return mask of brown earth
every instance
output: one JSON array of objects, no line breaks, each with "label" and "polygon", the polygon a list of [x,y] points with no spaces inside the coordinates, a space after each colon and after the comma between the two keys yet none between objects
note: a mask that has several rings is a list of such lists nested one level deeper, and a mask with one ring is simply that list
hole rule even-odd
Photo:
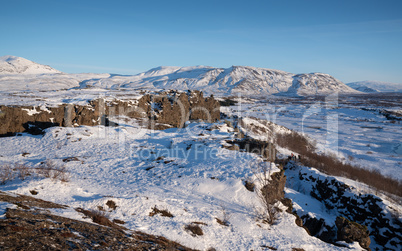
[{"label": "brown earth", "polygon": [[115,224],[109,227],[82,221],[75,220],[51,214],[47,209],[52,208],[66,208],[66,206],[22,195],[11,195],[0,191],[0,201],[4,201],[18,206],[18,208],[12,209],[8,208],[5,215],[5,219],[0,219],[0,249],[3,250],[108,250],[192,250],[163,237],[151,235],[137,231],[128,230],[122,226]]}]

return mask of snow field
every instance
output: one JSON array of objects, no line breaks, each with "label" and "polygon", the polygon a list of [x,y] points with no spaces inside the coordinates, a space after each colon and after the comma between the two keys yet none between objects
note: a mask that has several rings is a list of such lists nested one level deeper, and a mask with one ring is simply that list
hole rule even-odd
[{"label": "snow field", "polygon": [[[64,183],[56,180],[32,177],[22,181],[17,179],[2,186],[1,190],[29,195],[31,189],[40,192],[35,197],[71,206],[66,210],[58,209],[53,211],[60,215],[82,220],[82,216],[71,208],[95,209],[99,206],[106,208],[107,200],[113,200],[118,206],[115,211],[110,212],[110,219],[124,220],[127,228],[164,236],[190,247],[202,250],[213,247],[219,250],[261,250],[263,245],[272,246],[282,250],[289,250],[293,247],[302,248],[306,250],[343,250],[308,235],[304,229],[296,226],[295,216],[282,212],[277,224],[269,226],[255,220],[255,208],[259,206],[255,193],[250,192],[243,186],[243,180],[253,176],[250,166],[261,162],[260,157],[247,153],[227,150],[221,147],[221,141],[234,137],[222,123],[223,130],[216,129],[211,131],[212,124],[190,124],[184,129],[170,129],[163,131],[151,131],[144,129],[134,128],[134,122],[132,126],[107,127],[49,128],[43,137],[28,135],[0,139],[1,162],[6,163],[22,162],[36,168],[42,160],[53,159],[57,164],[66,166],[71,180]],[[207,225],[201,225],[204,235],[194,237],[184,230],[184,226],[193,222],[201,222]],[[174,214],[173,218],[156,215],[150,218],[149,214],[154,206],[160,209],[165,209]],[[216,218],[222,218],[224,209],[230,217],[228,227],[218,224]],[[69,157],[76,157],[78,161],[62,162]],[[176,149],[185,155],[176,154],[172,149]],[[23,152],[30,154],[22,157]],[[141,155],[140,150],[147,152]]]}]

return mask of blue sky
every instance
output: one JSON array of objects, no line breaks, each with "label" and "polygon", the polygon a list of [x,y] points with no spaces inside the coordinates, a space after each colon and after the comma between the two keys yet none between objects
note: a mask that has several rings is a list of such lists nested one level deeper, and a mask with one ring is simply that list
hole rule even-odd
[{"label": "blue sky", "polygon": [[181,66],[204,65],[226,68],[235,65],[243,65],[283,70],[294,73],[322,72],[330,74],[346,83],[363,80],[373,80],[402,83],[402,1],[373,1],[369,0],[329,1],[257,1],[253,0],[245,1],[100,1],[72,0],[25,1],[1,1],[0,16],[0,55],[13,55],[23,57],[39,63],[49,65],[59,70],[70,73],[87,72],[102,72],[126,74],[135,74],[160,65]]}]

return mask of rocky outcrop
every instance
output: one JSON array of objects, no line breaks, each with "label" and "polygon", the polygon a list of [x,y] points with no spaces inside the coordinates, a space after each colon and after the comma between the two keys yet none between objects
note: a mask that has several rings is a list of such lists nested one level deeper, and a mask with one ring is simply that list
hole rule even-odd
[{"label": "rocky outcrop", "polygon": [[370,232],[370,236],[374,239],[375,243],[381,246],[387,246],[396,248],[396,251],[402,244],[402,234],[399,230],[402,224],[397,218],[393,218],[390,212],[386,211],[381,198],[370,194],[354,194],[350,187],[341,182],[329,177],[323,180],[320,179],[314,180],[314,177],[309,177],[301,174],[301,176],[308,179],[313,182],[311,194],[313,197],[323,202],[326,208],[337,211],[342,215],[362,225],[368,226]]},{"label": "rocky outcrop", "polygon": [[267,198],[266,201],[270,204],[274,204],[278,201],[282,201],[284,198],[284,190],[286,182],[286,177],[283,170],[279,171],[281,172],[276,172],[271,175],[271,180],[268,184],[261,188],[262,195],[266,198]]},{"label": "rocky outcrop", "polygon": [[11,136],[21,132],[26,132],[34,134],[43,134],[45,128],[56,126],[76,126],[85,125],[89,126],[102,125],[108,126],[114,124],[108,120],[115,116],[126,116],[143,120],[144,125],[152,129],[163,129],[171,127],[183,127],[188,120],[201,120],[210,122],[214,122],[220,119],[220,103],[212,97],[204,98],[203,93],[198,91],[188,92],[177,92],[171,91],[157,94],[146,94],[139,99],[126,101],[116,100],[105,102],[105,99],[100,99],[89,101],[87,105],[64,104],[57,107],[51,107],[41,106],[37,107],[19,106],[0,106],[0,136]]},{"label": "rocky outcrop", "polygon": [[[244,138],[240,139],[225,141],[232,146],[228,147],[225,147],[231,150],[235,149],[240,149],[245,151],[248,152],[254,153],[263,157],[268,161],[274,162],[276,158],[276,148],[274,144],[273,143],[257,140],[250,138],[245,138],[243,134]],[[237,148],[235,147],[233,146],[237,146]]]},{"label": "rocky outcrop", "polygon": [[366,226],[363,226],[355,222],[352,222],[343,217],[337,217],[336,222],[336,226],[338,230],[337,233],[337,240],[342,241],[349,243],[355,242],[355,241],[359,243],[361,247],[370,250],[369,246],[370,246],[371,241],[369,236],[369,232]]},{"label": "rocky outcrop", "polygon": [[301,216],[302,224],[300,225],[306,229],[307,229],[309,234],[318,238],[323,241],[330,243],[334,243],[336,239],[336,228],[328,225],[323,218],[319,219],[318,219],[308,214],[306,214]]},{"label": "rocky outcrop", "polygon": [[149,118],[155,123],[170,125],[174,127],[183,127],[185,122],[189,120],[201,120],[211,122],[216,121],[220,119],[220,106],[219,101],[215,100],[212,96],[208,98],[204,98],[202,92],[198,91],[192,91],[187,94],[172,92],[163,93],[162,95],[147,95],[139,100],[139,107],[148,113]]},{"label": "rocky outcrop", "polygon": [[28,107],[24,106],[16,107],[0,106],[0,125],[1,123],[0,132],[0,136],[11,136],[18,132],[29,132],[33,134],[40,134],[44,128],[55,126],[60,126],[63,124],[64,116],[64,109],[65,105],[58,107],[54,108],[38,107]]},{"label": "rocky outcrop", "polygon": [[[303,192],[308,191],[311,196],[321,202],[326,209],[332,213],[348,219],[362,226],[367,226],[371,244],[369,244],[373,250],[387,247],[388,250],[401,250],[402,244],[402,234],[400,230],[402,226],[401,220],[387,206],[382,199],[372,194],[361,194],[344,183],[333,177],[322,175],[297,166],[294,162],[289,162],[285,167],[286,175],[296,178],[296,176],[298,181],[293,180],[292,188],[297,189],[302,186],[304,191],[300,190],[299,192]],[[304,225],[308,227],[310,232],[314,232],[314,229],[328,230],[330,234],[322,236],[323,231],[317,231],[321,234],[315,236],[325,241],[332,242],[337,241],[337,238],[331,238],[327,241],[326,236],[337,236],[340,229],[322,224],[318,224],[322,220],[319,218],[310,219],[313,218],[307,214],[301,215]],[[364,243],[369,243],[365,240]]]}]

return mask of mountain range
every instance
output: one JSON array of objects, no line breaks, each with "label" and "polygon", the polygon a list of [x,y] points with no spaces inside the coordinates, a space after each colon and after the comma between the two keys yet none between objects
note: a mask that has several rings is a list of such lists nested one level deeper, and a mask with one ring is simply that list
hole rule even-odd
[{"label": "mountain range", "polygon": [[359,91],[367,93],[386,92],[402,92],[402,84],[376,81],[361,81],[357,82],[347,83],[346,85]]},{"label": "mountain range", "polygon": [[71,74],[63,73],[48,66],[39,64],[20,57],[10,56],[2,56],[0,60],[0,90],[53,90],[75,88],[132,89],[153,89],[200,90],[207,94],[226,95],[269,95],[273,94],[284,95],[324,95],[337,92],[341,94],[367,92],[358,88],[353,83],[346,85],[329,74],[315,73],[295,74],[277,70],[244,66],[234,66],[227,68],[217,68],[206,66],[181,67],[161,66],[136,75],[96,74]]}]

